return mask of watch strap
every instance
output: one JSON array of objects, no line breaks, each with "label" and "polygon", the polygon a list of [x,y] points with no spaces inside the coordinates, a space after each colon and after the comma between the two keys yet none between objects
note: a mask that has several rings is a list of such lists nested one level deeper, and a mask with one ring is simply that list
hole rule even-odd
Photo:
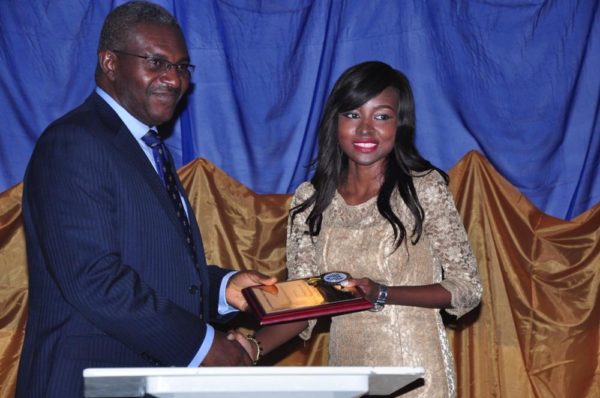
[{"label": "watch strap", "polygon": [[388,287],[380,283],[379,288],[378,296],[371,311],[377,312],[382,310],[384,307],[386,303],[388,295]]}]

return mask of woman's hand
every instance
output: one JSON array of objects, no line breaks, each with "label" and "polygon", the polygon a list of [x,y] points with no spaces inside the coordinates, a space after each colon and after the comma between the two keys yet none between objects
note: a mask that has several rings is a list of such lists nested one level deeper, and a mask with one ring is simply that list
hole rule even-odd
[{"label": "woman's hand", "polygon": [[339,284],[345,288],[354,287],[358,289],[364,296],[368,300],[373,303],[377,300],[379,293],[379,284],[375,282],[368,278],[364,278],[356,279],[351,278]]},{"label": "woman's hand", "polygon": [[247,339],[246,335],[237,330],[230,330],[227,334],[227,340],[236,340],[244,349],[248,355],[251,361],[254,361],[257,356],[257,345]]}]

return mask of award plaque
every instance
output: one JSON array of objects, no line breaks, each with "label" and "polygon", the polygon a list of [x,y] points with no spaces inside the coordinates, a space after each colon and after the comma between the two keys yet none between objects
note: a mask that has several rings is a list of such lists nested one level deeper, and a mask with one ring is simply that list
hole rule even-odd
[{"label": "award plaque", "polygon": [[339,284],[350,276],[346,273],[340,272],[330,272],[319,276],[285,281],[268,286],[262,285],[245,288],[242,292],[253,312],[261,325],[265,325],[289,321],[315,318],[327,315],[333,315],[364,310],[373,308],[373,304],[363,297],[356,288],[345,288]]}]

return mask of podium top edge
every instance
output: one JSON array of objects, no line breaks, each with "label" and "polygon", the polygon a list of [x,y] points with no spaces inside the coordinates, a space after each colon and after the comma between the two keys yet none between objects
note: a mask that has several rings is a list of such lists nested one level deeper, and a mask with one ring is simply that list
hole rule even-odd
[{"label": "podium top edge", "polygon": [[329,374],[333,375],[350,374],[379,374],[383,375],[388,374],[392,375],[399,374],[417,375],[421,376],[425,373],[423,367],[362,367],[354,366],[350,367],[316,366],[296,366],[266,367],[257,366],[253,367],[214,367],[194,368],[174,367],[158,368],[154,367],[150,368],[88,368],[83,371],[84,378],[107,377],[133,377],[162,376],[187,376],[208,375],[217,376],[221,375],[230,376],[233,374],[242,375],[320,375]]}]

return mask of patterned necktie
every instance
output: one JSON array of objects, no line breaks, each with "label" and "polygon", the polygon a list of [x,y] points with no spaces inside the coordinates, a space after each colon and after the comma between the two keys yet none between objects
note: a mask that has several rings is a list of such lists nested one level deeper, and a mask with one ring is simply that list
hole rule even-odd
[{"label": "patterned necktie", "polygon": [[181,196],[176,181],[176,172],[171,162],[171,158],[168,150],[166,146],[155,130],[149,130],[147,134],[141,137],[145,144],[149,146],[152,150],[159,174],[164,182],[168,194],[175,209],[177,217],[180,221],[186,236],[186,241],[190,249],[194,262],[195,267],[198,269],[199,267],[190,224],[182,202]]}]

